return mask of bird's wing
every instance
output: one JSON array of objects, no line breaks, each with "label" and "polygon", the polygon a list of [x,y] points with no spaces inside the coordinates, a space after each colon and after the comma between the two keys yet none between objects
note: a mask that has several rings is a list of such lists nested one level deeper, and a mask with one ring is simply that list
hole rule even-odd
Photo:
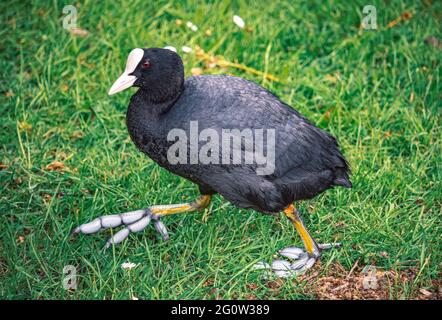
[{"label": "bird's wing", "polygon": [[[226,129],[274,129],[276,136],[275,152],[276,170],[274,174],[267,177],[269,179],[281,179],[288,174],[287,179],[293,179],[304,171],[316,174],[334,167],[346,167],[346,163],[339,151],[335,138],[316,127],[294,109],[283,102],[272,93],[255,83],[236,77],[221,75],[208,75],[187,78],[182,96],[172,112],[175,112],[176,123],[192,120],[199,120],[199,129],[209,128],[217,130]],[[264,154],[268,154],[264,145]]]},{"label": "bird's wing", "polygon": [[[225,129],[253,129],[275,130],[276,140],[275,150],[277,158],[285,168],[289,169],[289,166],[297,166],[309,160],[316,153],[314,144],[318,134],[315,127],[295,110],[283,102],[271,92],[252,82],[236,77],[217,75],[191,77],[186,80],[186,86],[191,90],[186,90],[178,106],[175,107],[180,121],[185,117],[198,119],[200,128]],[[186,108],[185,116],[181,109]]]}]

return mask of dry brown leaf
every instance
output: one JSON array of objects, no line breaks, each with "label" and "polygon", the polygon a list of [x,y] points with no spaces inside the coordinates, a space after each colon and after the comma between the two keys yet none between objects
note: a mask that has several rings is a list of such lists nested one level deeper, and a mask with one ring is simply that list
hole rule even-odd
[{"label": "dry brown leaf", "polygon": [[214,284],[214,280],[213,279],[209,279],[207,280],[203,283],[203,287],[212,286]]},{"label": "dry brown leaf", "polygon": [[329,120],[331,115],[332,109],[328,109],[325,113],[324,115],[324,119],[327,120]]},{"label": "dry brown leaf", "polygon": [[196,45],[195,48],[195,54],[197,57],[204,58],[205,54],[205,52],[200,46]]},{"label": "dry brown leaf", "polygon": [[284,280],[281,278],[277,278],[279,279],[269,281],[265,284],[267,288],[275,290],[279,289],[284,283]]},{"label": "dry brown leaf", "polygon": [[421,292],[420,293],[424,295],[425,296],[430,297],[434,294],[432,292],[427,290],[423,288],[422,288],[418,290]]},{"label": "dry brown leaf", "polygon": [[328,75],[325,75],[324,79],[327,81],[334,83],[335,83],[339,80],[337,78],[330,74],[326,74]]},{"label": "dry brown leaf", "polygon": [[82,138],[84,136],[84,132],[80,131],[81,130],[77,130],[75,131],[71,134],[71,138],[75,139]]},{"label": "dry brown leaf", "polygon": [[25,131],[30,132],[32,129],[32,125],[24,121],[18,123],[18,127],[20,131]]},{"label": "dry brown leaf", "polygon": [[50,171],[61,170],[65,168],[65,167],[64,163],[57,161],[53,161],[52,163],[46,166],[46,170]]},{"label": "dry brown leaf", "polygon": [[202,74],[203,72],[204,71],[200,68],[191,68],[191,72],[193,76],[197,76]]},{"label": "dry brown leaf", "polygon": [[336,223],[335,223],[334,227],[338,227],[336,228],[341,227],[342,227],[346,225],[345,222],[346,221],[341,220],[339,221]]},{"label": "dry brown leaf", "polygon": [[412,14],[409,12],[404,12],[401,16],[402,19],[405,20],[410,20],[412,18]]},{"label": "dry brown leaf", "polygon": [[411,19],[412,18],[412,14],[409,12],[405,12],[403,13],[402,13],[400,17],[399,17],[387,24],[386,28],[388,29],[391,28],[397,24],[401,21],[406,21]]},{"label": "dry brown leaf", "polygon": [[[213,68],[217,66],[221,68],[221,69],[226,68],[235,68],[251,74],[258,75],[270,80],[279,82],[284,83],[285,82],[271,74],[254,69],[242,64],[227,61],[224,57],[220,56],[215,56],[211,54],[205,53],[203,49],[198,46],[195,46],[195,55],[199,58],[205,63],[208,68]],[[229,74],[228,71],[224,73]]]},{"label": "dry brown leaf", "polygon": [[71,34],[75,36],[85,37],[90,33],[87,30],[75,27],[76,28],[70,28],[69,30]]},{"label": "dry brown leaf", "polygon": [[245,286],[250,290],[255,291],[257,288],[258,290],[258,285],[255,283],[250,283]]}]

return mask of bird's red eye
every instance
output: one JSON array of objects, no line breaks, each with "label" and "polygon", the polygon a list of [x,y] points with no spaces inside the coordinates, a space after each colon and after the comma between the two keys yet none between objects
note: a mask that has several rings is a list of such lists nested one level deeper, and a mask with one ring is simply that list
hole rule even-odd
[{"label": "bird's red eye", "polygon": [[148,59],[144,60],[144,61],[142,65],[143,70],[144,69],[148,69],[151,65],[150,61]]}]

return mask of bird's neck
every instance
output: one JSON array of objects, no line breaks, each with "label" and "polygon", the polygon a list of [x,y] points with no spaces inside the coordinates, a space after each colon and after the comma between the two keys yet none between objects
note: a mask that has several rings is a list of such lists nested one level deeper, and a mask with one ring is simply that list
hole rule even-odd
[{"label": "bird's neck", "polygon": [[181,91],[166,98],[158,99],[148,91],[141,88],[132,96],[127,112],[127,125],[132,138],[138,146],[140,140],[150,135],[160,135],[160,132],[165,128],[162,128],[162,120],[173,106],[181,94]]},{"label": "bird's neck", "polygon": [[173,105],[179,97],[183,91],[184,87],[183,81],[180,81],[180,83],[170,84],[167,86],[163,86],[156,88],[151,87],[147,89],[141,87],[136,93],[137,98],[143,101],[142,107],[150,110],[145,110],[153,115],[160,115],[166,113]]},{"label": "bird's neck", "polygon": [[179,97],[179,95],[164,101],[158,102],[153,101],[141,89],[133,95],[127,111],[126,121],[129,133],[132,140],[135,144],[137,148],[159,163],[165,163],[166,161],[167,150],[164,141],[167,134],[164,133],[168,130],[163,125],[169,111]]}]

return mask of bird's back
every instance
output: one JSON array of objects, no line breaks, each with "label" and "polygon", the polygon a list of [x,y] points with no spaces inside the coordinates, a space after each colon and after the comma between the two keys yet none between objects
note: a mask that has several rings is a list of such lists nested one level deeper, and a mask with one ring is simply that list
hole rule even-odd
[{"label": "bird's back", "polygon": [[[241,131],[245,129],[256,130],[275,130],[275,170],[270,175],[256,175],[257,164],[213,165],[192,164],[173,166],[166,163],[161,164],[171,171],[202,185],[206,185],[240,207],[249,207],[266,212],[278,212],[295,200],[311,198],[327,189],[336,185],[350,187],[348,165],[339,149],[335,138],[315,126],[293,109],[267,90],[252,82],[236,77],[221,75],[207,75],[187,78],[181,95],[174,105],[162,117],[161,126],[165,133],[177,128],[189,131],[189,122],[198,121],[198,130],[211,129],[222,135],[222,130],[237,129]],[[263,154],[269,154],[265,144]]]}]

